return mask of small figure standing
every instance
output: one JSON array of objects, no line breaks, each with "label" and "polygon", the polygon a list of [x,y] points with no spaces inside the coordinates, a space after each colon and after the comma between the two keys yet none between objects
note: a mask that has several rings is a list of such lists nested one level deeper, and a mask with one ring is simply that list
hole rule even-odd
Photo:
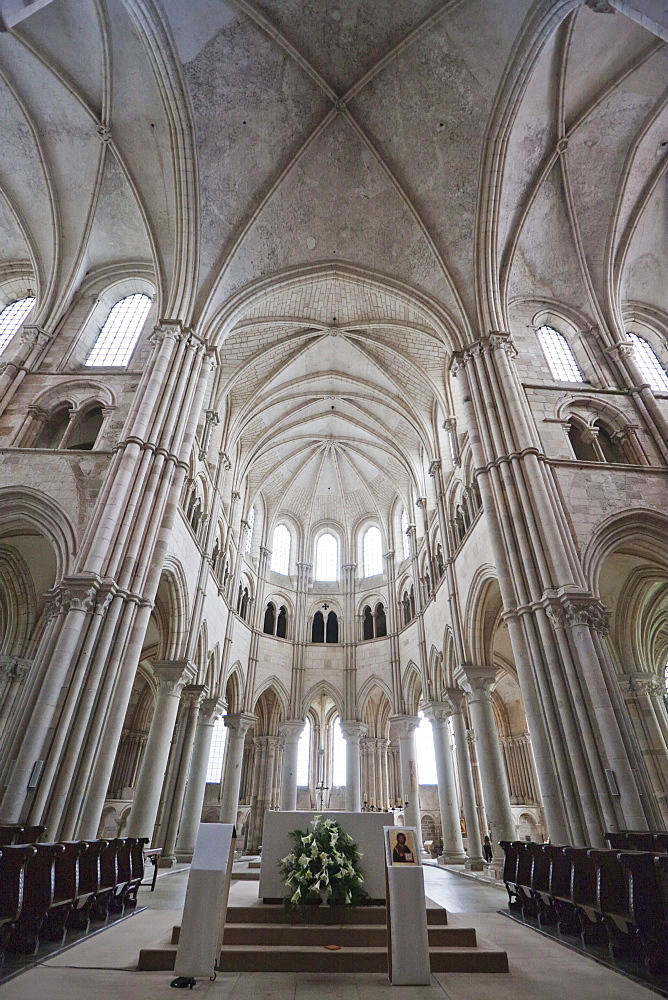
[{"label": "small figure standing", "polygon": [[483,852],[485,859],[488,864],[492,862],[493,850],[489,837],[487,834],[484,838],[483,848]]}]

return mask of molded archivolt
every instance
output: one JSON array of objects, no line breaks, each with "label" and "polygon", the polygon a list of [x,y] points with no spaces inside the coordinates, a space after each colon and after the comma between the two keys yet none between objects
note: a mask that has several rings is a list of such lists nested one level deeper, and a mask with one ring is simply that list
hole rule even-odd
[{"label": "molded archivolt", "polygon": [[[371,709],[371,706],[380,702],[387,703],[388,711],[391,711],[392,699],[392,693],[389,684],[379,675],[375,673],[365,679],[363,683],[359,688],[357,694],[357,717],[366,720],[365,717]],[[368,733],[368,735],[373,735],[373,733]]]},{"label": "molded archivolt", "polygon": [[167,557],[156,596],[156,604],[162,627],[161,645],[163,658],[169,660],[181,658],[184,654],[189,620],[187,585],[185,574],[179,562],[172,557]]},{"label": "molded archivolt", "polygon": [[599,594],[599,579],[602,565],[607,558],[617,551],[636,555],[653,563],[665,564],[665,560],[662,556],[666,547],[665,543],[668,531],[668,516],[662,511],[645,507],[640,507],[613,515],[601,522],[592,534],[583,554],[582,563],[589,587],[594,594]]},{"label": "molded archivolt", "polygon": [[466,609],[464,617],[466,641],[469,649],[472,663],[482,665],[491,665],[494,661],[494,634],[498,625],[503,607],[498,582],[494,568],[488,565],[478,568],[471,584],[466,602]]},{"label": "molded archivolt", "polygon": [[77,546],[77,540],[74,528],[68,517],[59,505],[44,494],[28,487],[22,488],[6,487],[0,489],[0,538],[23,533],[28,527],[28,533],[44,535],[52,545],[56,556],[56,584],[70,571]]},{"label": "molded archivolt", "polygon": [[424,695],[421,676],[418,667],[411,660],[406,667],[403,673],[402,680],[402,695],[405,712],[410,715],[417,715],[420,702]]},{"label": "molded archivolt", "polygon": [[322,680],[313,685],[304,695],[302,701],[302,706],[301,717],[305,717],[311,706],[320,698],[330,698],[336,708],[331,712],[341,717],[343,712],[343,704],[341,694],[334,686],[327,681]]},{"label": "molded archivolt", "polygon": [[0,656],[30,657],[30,642],[35,630],[37,601],[33,579],[28,566],[18,550],[7,541],[0,541]]}]

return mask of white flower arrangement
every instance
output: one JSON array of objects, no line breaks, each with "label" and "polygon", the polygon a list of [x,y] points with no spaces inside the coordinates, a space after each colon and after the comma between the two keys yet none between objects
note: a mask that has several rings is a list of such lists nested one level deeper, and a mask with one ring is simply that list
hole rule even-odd
[{"label": "white flower arrangement", "polygon": [[361,855],[351,837],[342,831],[337,822],[316,815],[310,824],[311,831],[294,830],[290,835],[294,843],[293,850],[279,862],[281,873],[289,892],[284,901],[286,906],[300,909],[319,902],[323,893],[328,892],[330,905],[357,905],[369,898],[362,886],[365,877],[358,864]]}]

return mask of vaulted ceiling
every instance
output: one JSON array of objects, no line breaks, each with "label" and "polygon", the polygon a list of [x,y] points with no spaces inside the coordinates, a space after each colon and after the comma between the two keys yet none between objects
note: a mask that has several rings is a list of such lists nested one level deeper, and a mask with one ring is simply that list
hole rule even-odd
[{"label": "vaulted ceiling", "polygon": [[[39,298],[39,322],[53,329],[68,309],[85,273],[143,263],[155,271],[161,315],[194,324],[222,349],[218,385],[233,442],[254,485],[278,503],[326,510],[326,495],[346,495],[346,518],[374,512],[391,490],[403,492],[435,448],[435,415],[448,413],[444,373],[452,346],[474,340],[481,329],[506,329],[512,302],[528,297],[568,303],[596,327],[619,332],[625,303],[664,311],[668,283],[664,184],[668,136],[666,44],[623,14],[600,14],[571,0],[223,0],[55,0],[0,37],[0,275],[31,272]],[[314,274],[313,281],[300,283],[285,299],[288,276]],[[275,280],[284,290],[270,302],[263,290]],[[332,286],[323,298],[323,273]]]}]

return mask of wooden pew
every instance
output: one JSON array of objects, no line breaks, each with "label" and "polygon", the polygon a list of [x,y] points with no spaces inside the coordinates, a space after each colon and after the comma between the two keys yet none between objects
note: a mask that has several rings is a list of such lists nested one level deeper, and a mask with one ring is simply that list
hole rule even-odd
[{"label": "wooden pew", "polygon": [[642,961],[649,972],[661,974],[668,971],[668,884],[662,888],[661,869],[668,870],[668,856],[658,855],[648,852],[619,852],[618,861],[625,876],[630,918],[633,922],[632,953]]},{"label": "wooden pew", "polygon": [[550,844],[545,844],[542,849],[550,861],[549,894],[553,902],[557,917],[557,923],[559,931],[564,934],[573,934],[580,935],[581,930],[576,908],[573,902],[571,894],[572,864],[570,860],[566,855],[565,848]]},{"label": "wooden pew", "polygon": [[137,904],[137,897],[138,889],[143,882],[145,866],[144,850],[149,838],[126,838],[130,846],[130,864],[131,876],[126,891],[123,905],[127,908],[135,907]]},{"label": "wooden pew", "polygon": [[592,850],[588,853],[596,868],[596,893],[598,908],[606,927],[609,948],[613,956],[633,953],[635,940],[637,932],[637,922],[632,909],[627,876],[620,862],[620,853],[614,850]]},{"label": "wooden pew", "polygon": [[536,905],[536,915],[540,924],[552,925],[557,922],[556,908],[550,890],[550,859],[544,848],[543,844],[532,843],[527,845],[532,857],[531,880],[531,891]]},{"label": "wooden pew", "polygon": [[5,950],[16,922],[19,918],[23,905],[25,878],[25,867],[27,863],[36,853],[36,847],[23,845],[19,846],[3,845],[0,854],[0,966],[4,963]]},{"label": "wooden pew", "polygon": [[517,848],[518,842],[501,841],[500,844],[504,852],[504,860],[503,879],[508,893],[509,901],[509,909],[521,909],[521,901],[519,897],[517,881],[517,874],[519,859],[519,852]]},{"label": "wooden pew", "polygon": [[[54,924],[63,921],[63,928],[72,907],[72,900],[57,900],[55,896],[55,873],[56,857],[65,852],[65,845],[54,843],[50,844],[24,845],[33,847],[34,853],[29,857],[25,866],[25,876],[23,896],[23,903],[19,917],[14,926],[9,942],[9,950],[21,953],[33,954],[37,952],[43,927],[48,918]],[[51,909],[66,912],[50,914]]]},{"label": "wooden pew", "polygon": [[101,890],[101,881],[100,862],[101,856],[107,848],[107,840],[95,840],[87,842],[89,849],[82,854],[79,861],[79,882],[78,897],[84,901],[75,908],[70,918],[72,926],[87,929],[89,924],[93,920],[107,920],[107,911],[96,906],[97,897]]},{"label": "wooden pew", "polygon": [[570,899],[577,912],[583,943],[607,943],[606,927],[598,905],[597,888],[597,871],[593,859],[589,856],[590,848],[565,847],[564,853],[571,863],[571,884]]},{"label": "wooden pew", "polygon": [[523,841],[512,843],[518,853],[517,873],[516,877],[517,893],[523,915],[527,916],[537,916],[537,904],[532,893],[532,843]]}]

